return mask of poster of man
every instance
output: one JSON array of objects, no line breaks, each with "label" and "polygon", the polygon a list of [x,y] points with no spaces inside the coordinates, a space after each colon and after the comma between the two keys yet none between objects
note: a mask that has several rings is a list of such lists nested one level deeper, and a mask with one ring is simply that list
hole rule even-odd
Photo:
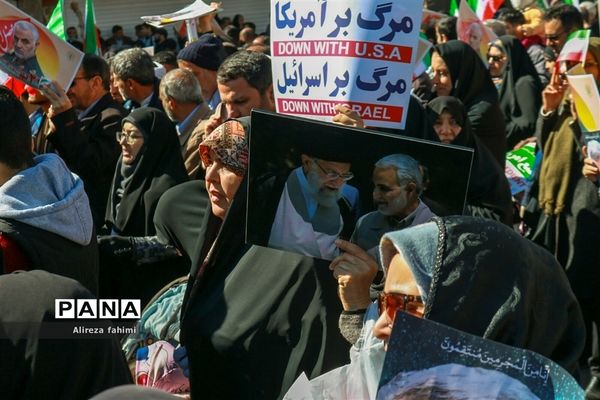
[{"label": "poster of man", "polygon": [[[402,398],[416,398],[429,399],[442,398],[457,399],[517,399],[521,400],[575,398],[583,398],[583,392],[573,377],[556,363],[534,352],[509,346],[463,332],[426,319],[417,318],[404,312],[397,312],[382,372],[377,399],[382,400]],[[413,332],[420,332],[417,337]]]},{"label": "poster of man", "polygon": [[0,62],[15,70],[16,74],[28,74],[34,80],[43,77],[43,73],[36,57],[36,50],[40,43],[40,35],[35,25],[25,20],[20,20],[15,22],[12,28],[13,34],[12,38],[13,44],[13,51],[0,56]]},{"label": "poster of man", "polygon": [[[417,214],[437,215],[462,214],[473,153],[467,149],[300,118],[253,110],[250,143],[248,206],[246,239],[250,243],[292,252],[319,259],[331,261],[340,254],[337,239],[352,240],[360,244],[365,230],[400,229],[394,220],[408,225],[417,218]],[[372,243],[364,242],[365,251],[372,250]]]},{"label": "poster of man", "polygon": [[0,70],[13,77],[35,88],[40,88],[42,84],[47,84],[55,80],[63,87],[68,87],[76,74],[84,54],[59,38],[51,32],[43,25],[31,17],[5,1],[0,1]]}]

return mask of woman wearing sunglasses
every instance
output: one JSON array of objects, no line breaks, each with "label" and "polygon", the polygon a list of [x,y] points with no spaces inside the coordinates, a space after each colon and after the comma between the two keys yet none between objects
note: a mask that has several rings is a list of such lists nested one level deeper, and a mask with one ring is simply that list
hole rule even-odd
[{"label": "woman wearing sunglasses", "polygon": [[511,36],[503,36],[490,44],[487,52],[490,73],[498,90],[500,107],[504,114],[506,126],[507,147],[511,149],[520,141],[532,136],[535,129],[537,117],[541,104],[541,94],[543,87],[536,70],[526,50],[517,38]]},{"label": "woman wearing sunglasses", "polygon": [[397,312],[407,312],[413,315],[429,319],[468,333],[513,346],[534,351],[551,359],[573,374],[577,372],[577,363],[585,342],[585,330],[579,307],[563,270],[550,253],[519,235],[511,229],[493,221],[469,217],[449,217],[408,229],[389,233],[382,238],[380,251],[386,275],[384,290],[380,298],[380,316],[374,327],[374,335],[387,342],[391,334],[393,321]]},{"label": "woman wearing sunglasses", "polygon": [[[486,219],[462,216],[435,218],[431,222],[385,234],[380,243],[381,260],[386,276],[384,288],[377,302],[370,305],[364,312],[364,318],[346,319],[346,326],[340,318],[340,328],[346,338],[352,337],[348,333],[353,329],[361,331],[350,353],[351,363],[312,380],[311,387],[314,393],[346,393],[349,398],[375,398],[387,348],[397,314],[405,312],[417,317],[428,319],[467,333],[512,346],[533,351],[549,358],[577,377],[579,357],[585,344],[585,329],[580,309],[563,270],[550,253],[500,223]],[[413,332],[413,341],[427,340],[420,332]],[[361,311],[356,311],[355,316],[363,316]]]}]

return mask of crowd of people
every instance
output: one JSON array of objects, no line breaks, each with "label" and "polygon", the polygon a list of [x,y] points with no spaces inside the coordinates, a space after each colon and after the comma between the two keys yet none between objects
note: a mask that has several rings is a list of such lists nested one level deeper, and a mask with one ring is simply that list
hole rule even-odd
[{"label": "crowd of people", "polygon": [[[296,168],[276,170],[253,181],[248,177],[250,117],[252,109],[276,112],[268,33],[260,33],[239,14],[232,19],[212,14],[198,19],[199,38],[195,42],[144,24],[135,27],[137,41],[126,36],[118,24],[102,45],[103,55],[86,54],[69,88],[63,88],[56,82],[16,93],[0,86],[0,331],[0,397],[13,399],[172,398],[168,393],[201,398],[281,398],[303,371],[312,379],[348,362],[349,349],[362,346],[368,333],[387,346],[396,312],[404,312],[505,344],[537,352],[562,366],[585,388],[587,399],[600,399],[600,247],[592,243],[600,229],[600,167],[589,155],[564,73],[569,66],[555,60],[573,31],[591,29],[587,56],[581,66],[600,85],[600,38],[596,8],[580,3],[579,8],[556,1],[543,12],[534,1],[510,1],[489,22],[500,38],[488,44],[485,58],[468,43],[457,40],[456,17],[448,16],[420,28],[432,43],[430,68],[413,82],[404,130],[379,128],[386,133],[471,149],[473,154],[463,215],[448,215],[440,205],[422,196],[428,185],[428,170],[413,157],[399,153],[380,158],[372,167],[372,199],[365,201],[351,184],[356,177],[345,154],[323,151],[329,142],[311,143],[297,153]],[[139,299],[144,310],[132,335],[99,337],[47,339],[43,323],[55,321],[55,299],[92,299]],[[542,157],[527,195],[514,199],[505,172],[506,152],[533,143]],[[261,239],[254,245],[246,242],[247,195],[251,185],[263,210],[254,230]],[[331,121],[342,126],[366,128],[360,114],[339,104]],[[69,28],[69,41],[76,46],[77,30]],[[142,48],[154,48],[154,57]]]}]

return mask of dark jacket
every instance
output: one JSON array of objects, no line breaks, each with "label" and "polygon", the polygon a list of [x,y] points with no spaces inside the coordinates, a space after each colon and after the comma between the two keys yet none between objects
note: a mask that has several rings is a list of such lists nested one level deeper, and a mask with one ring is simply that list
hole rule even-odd
[{"label": "dark jacket", "polygon": [[188,287],[182,308],[181,339],[187,349],[190,363],[192,398],[280,399],[301,372],[316,376],[348,362],[348,347],[337,329],[337,317],[341,310],[336,283],[327,267],[328,262],[277,250],[245,244],[243,227],[246,211],[246,186],[243,182],[221,227],[211,211],[205,214],[193,262]]},{"label": "dark jacket", "polygon": [[502,79],[502,84],[499,90],[499,102],[505,117],[507,145],[510,150],[520,141],[534,135],[537,117],[541,104],[541,93],[543,88],[535,68],[522,44],[514,36],[502,36],[499,40],[502,45],[501,51],[506,54],[507,62]]},{"label": "dark jacket", "polygon": [[[490,152],[472,132],[469,119],[465,113],[465,108],[459,100],[450,96],[440,96],[428,103],[427,109],[430,125],[433,126],[439,115],[444,111],[448,111],[462,128],[452,144],[474,149],[474,155],[469,182],[465,214],[493,219],[504,223],[510,226],[512,222],[512,208],[510,188],[503,170],[494,159]],[[439,142],[437,134],[433,130],[428,134],[428,139]]]},{"label": "dark jacket", "polygon": [[121,122],[129,122],[136,126],[144,135],[144,145],[140,150],[133,165],[130,177],[125,181],[122,170],[123,165],[122,158],[118,160],[108,200],[105,218],[107,227],[123,236],[151,236],[155,234],[155,227],[153,221],[154,213],[160,196],[168,189],[178,184],[188,180],[181,154],[178,138],[173,124],[164,113],[156,109],[148,107],[144,107],[135,110]]},{"label": "dark jacket", "polygon": [[91,338],[72,334],[73,328],[80,325],[75,321],[55,320],[56,299],[93,299],[93,295],[80,284],[71,279],[38,270],[0,276],[0,325],[2,329],[2,339],[0,343],[0,384],[3,399],[23,400],[70,399],[87,399],[111,387],[133,383],[117,337],[108,335],[109,321],[94,321],[104,328],[104,335],[97,334]]},{"label": "dark jacket", "polygon": [[39,269],[74,279],[78,281],[94,294],[98,294],[98,281],[99,265],[97,244],[95,238],[86,245],[76,243],[54,233],[14,220],[0,218],[0,232],[14,240],[27,258],[29,265],[22,267],[29,270]]},{"label": "dark jacket", "polygon": [[[511,228],[484,219],[467,217],[450,217],[436,220],[438,237],[417,238],[411,228],[388,235],[394,242],[395,247],[404,253],[410,253],[408,246],[402,246],[402,242],[433,242],[435,251],[427,261],[415,254],[407,254],[403,257],[415,264],[419,259],[427,265],[421,266],[431,270],[431,284],[428,290],[424,317],[462,331],[516,347],[534,351],[556,362],[572,374],[578,370],[578,360],[585,342],[585,331],[580,309],[563,271],[551,254],[518,234]],[[384,259],[390,259],[385,253],[385,238],[382,242],[382,254]]]},{"label": "dark jacket", "polygon": [[52,143],[71,170],[82,178],[89,200],[96,226],[102,226],[106,208],[106,204],[116,163],[120,154],[120,147],[116,140],[116,132],[122,128],[120,124],[124,111],[112,98],[107,92],[80,121],[72,109],[52,117],[52,121],[56,127],[56,132],[48,136],[48,140]]}]

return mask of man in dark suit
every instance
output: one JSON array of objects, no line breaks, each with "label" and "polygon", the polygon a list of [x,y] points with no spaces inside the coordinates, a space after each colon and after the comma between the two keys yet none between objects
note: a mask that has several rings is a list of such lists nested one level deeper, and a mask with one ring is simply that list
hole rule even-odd
[{"label": "man in dark suit", "polygon": [[154,68],[154,64],[150,55],[140,48],[133,48],[122,51],[112,58],[110,67],[114,83],[117,86],[122,97],[131,104],[130,110],[141,107],[153,107],[158,109],[164,111],[162,104],[159,98],[159,80],[155,77]]},{"label": "man in dark suit", "polygon": [[120,130],[120,124],[124,111],[112,98],[108,90],[110,80],[108,64],[102,58],[95,55],[86,54],[71,86],[66,93],[60,87],[56,91],[44,89],[44,92],[52,104],[50,112],[52,122],[56,129],[47,135],[47,140],[52,143],[70,169],[82,178],[90,201],[95,224],[99,226],[103,225],[106,204],[115,168],[120,152],[120,148],[116,140],[116,132]]}]

